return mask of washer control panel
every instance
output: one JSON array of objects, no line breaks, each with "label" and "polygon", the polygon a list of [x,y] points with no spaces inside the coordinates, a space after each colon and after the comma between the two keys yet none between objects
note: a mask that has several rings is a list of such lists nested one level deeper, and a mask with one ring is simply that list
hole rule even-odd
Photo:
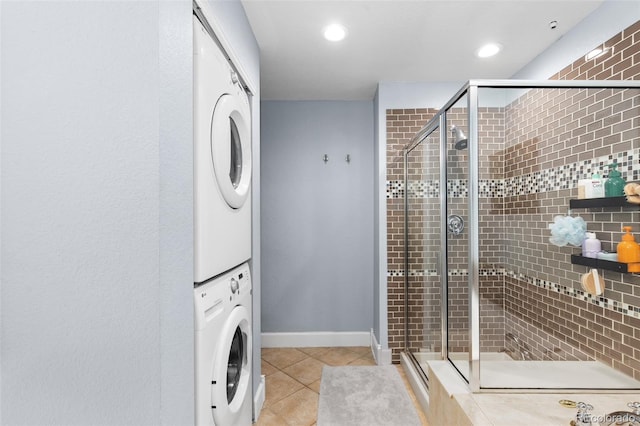
[{"label": "washer control panel", "polygon": [[248,265],[245,264],[240,267],[234,270],[232,276],[229,277],[228,284],[228,288],[231,294],[230,296],[230,300],[234,300],[238,297],[242,297],[250,294],[251,288],[249,268]]},{"label": "washer control panel", "polygon": [[232,278],[230,282],[230,288],[232,293],[235,294],[239,291],[239,282],[234,278]]},{"label": "washer control panel", "polygon": [[225,312],[231,309],[236,305],[242,303],[250,303],[245,299],[251,296],[251,284],[249,266],[245,263],[236,268],[225,273],[199,286],[194,289],[195,313],[195,317],[196,329],[199,330],[204,327],[210,322],[222,317]]}]

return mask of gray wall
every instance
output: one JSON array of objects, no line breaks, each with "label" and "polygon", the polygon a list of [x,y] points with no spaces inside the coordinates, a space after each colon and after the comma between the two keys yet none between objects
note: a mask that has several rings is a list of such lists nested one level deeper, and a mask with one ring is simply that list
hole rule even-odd
[{"label": "gray wall", "polygon": [[[376,144],[373,157],[374,176],[373,213],[374,236],[373,287],[373,325],[372,330],[379,345],[382,346],[381,339],[381,329],[387,329],[387,321],[382,322],[382,315],[386,315],[386,299],[383,307],[381,304],[381,286],[385,287],[386,294],[386,278],[383,284],[381,278],[386,270],[386,261],[381,265],[381,235],[386,242],[386,234],[382,235],[378,230],[381,222],[381,211],[380,206],[384,199],[386,208],[386,200],[383,192],[382,194],[379,188],[386,188],[385,177],[386,179],[386,167],[380,167],[381,156],[380,147]],[[373,123],[374,127],[373,132],[374,141],[380,140],[379,131],[379,123],[380,119],[379,112],[379,90],[377,89],[374,96],[373,103]],[[388,343],[388,334],[385,330],[385,348]],[[384,250],[385,256],[387,251]]]},{"label": "gray wall", "polygon": [[[193,421],[193,319],[189,289],[192,273],[192,216],[190,64],[191,38],[184,32],[189,27],[189,4],[144,2],[3,2],[2,7],[2,218],[2,424],[157,424]],[[169,27],[159,26],[171,14],[177,14]]]},{"label": "gray wall", "polygon": [[[0,97],[1,250],[0,260],[0,424],[193,425],[193,290],[192,1],[142,1],[120,2],[0,2]],[[214,7],[249,76],[256,88],[259,80],[258,49],[239,1],[224,1]],[[254,108],[259,111],[259,97],[254,98]]]},{"label": "gray wall", "polygon": [[[373,321],[373,102],[316,102],[270,101],[262,103],[262,261],[263,267],[262,290],[262,332],[370,331]],[[321,159],[325,153],[330,157],[326,165]],[[353,158],[349,165],[345,160],[347,153]]]}]

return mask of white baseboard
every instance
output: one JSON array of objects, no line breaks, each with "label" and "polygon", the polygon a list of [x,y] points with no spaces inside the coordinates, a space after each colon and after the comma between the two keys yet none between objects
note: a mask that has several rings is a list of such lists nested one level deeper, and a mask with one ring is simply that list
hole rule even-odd
[{"label": "white baseboard", "polygon": [[360,346],[368,346],[370,343],[369,333],[365,332],[302,332],[298,333],[262,333],[261,338],[262,348],[295,347],[337,347]]},{"label": "white baseboard", "polygon": [[261,375],[261,379],[255,394],[254,397],[254,423],[257,423],[259,416],[265,401],[266,389],[265,375]]},{"label": "white baseboard", "polygon": [[376,361],[377,365],[388,365],[392,364],[392,351],[389,349],[383,349],[381,345],[377,341],[374,331],[371,328],[370,337],[370,343],[373,355]]}]

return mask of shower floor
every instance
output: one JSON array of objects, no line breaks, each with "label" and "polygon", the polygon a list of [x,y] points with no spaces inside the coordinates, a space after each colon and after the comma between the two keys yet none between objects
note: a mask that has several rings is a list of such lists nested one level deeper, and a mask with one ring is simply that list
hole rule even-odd
[{"label": "shower floor", "polygon": [[[588,389],[635,390],[640,389],[640,382],[598,361],[523,361],[513,360],[503,353],[482,353],[480,367],[480,379],[481,387],[487,389]],[[453,354],[452,361],[463,376],[468,377],[469,369],[467,360],[468,354]],[[439,359],[440,354],[426,353],[414,353],[422,369],[426,371],[426,362]]]}]

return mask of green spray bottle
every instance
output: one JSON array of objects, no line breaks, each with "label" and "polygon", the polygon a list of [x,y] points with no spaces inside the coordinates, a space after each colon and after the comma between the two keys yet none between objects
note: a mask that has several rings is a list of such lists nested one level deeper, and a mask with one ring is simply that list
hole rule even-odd
[{"label": "green spray bottle", "polygon": [[608,178],[605,183],[605,197],[618,197],[624,195],[624,187],[626,184],[625,180],[621,177],[621,173],[617,169],[618,163],[613,163],[608,165],[610,169],[608,176]]}]

